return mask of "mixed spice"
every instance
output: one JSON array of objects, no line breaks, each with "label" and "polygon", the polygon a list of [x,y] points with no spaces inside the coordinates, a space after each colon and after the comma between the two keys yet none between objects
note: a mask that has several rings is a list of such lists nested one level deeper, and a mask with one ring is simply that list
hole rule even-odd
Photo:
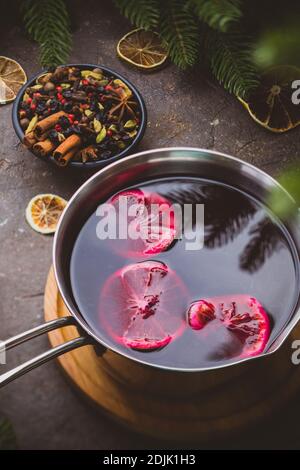
[{"label": "mixed spice", "polygon": [[24,144],[37,155],[45,158],[52,156],[59,166],[65,166],[71,161],[86,162],[90,161],[105,160],[117,155],[132,143],[137,134],[140,123],[141,109],[131,89],[121,80],[108,75],[98,68],[91,70],[83,70],[76,67],[60,66],[52,72],[41,75],[33,86],[27,88],[20,104],[19,115],[20,124],[25,133]]}]

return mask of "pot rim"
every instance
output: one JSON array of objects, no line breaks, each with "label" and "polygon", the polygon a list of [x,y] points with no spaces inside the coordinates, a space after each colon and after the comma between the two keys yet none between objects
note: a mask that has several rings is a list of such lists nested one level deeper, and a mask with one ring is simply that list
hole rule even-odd
[{"label": "pot rim", "polygon": [[[130,145],[116,155],[104,161],[100,160],[93,162],[75,162],[71,161],[68,166],[68,168],[73,168],[79,170],[98,170],[106,166],[127,156],[128,156],[141,141],[145,133],[147,125],[147,110],[143,96],[132,82],[130,81],[121,74],[110,68],[100,64],[80,63],[73,63],[71,64],[63,64],[60,66],[78,67],[82,70],[84,67],[91,68],[101,68],[105,72],[112,75],[121,80],[132,90],[138,102],[141,113],[141,120],[137,135],[136,136]],[[38,77],[47,72],[45,68],[27,80],[18,92],[13,104],[12,113],[12,121],[14,129],[20,141],[23,142],[24,132],[19,124],[18,112],[21,99],[27,87],[31,85]],[[32,155],[45,161],[54,164],[53,158],[47,158],[39,157],[29,150]]]},{"label": "pot rim", "polygon": [[[60,236],[60,228],[62,224],[69,207],[80,193],[95,179],[113,167],[117,166],[119,162],[113,162],[93,175],[80,186],[72,196],[67,205],[59,221],[54,237],[52,256],[55,276],[59,291],[69,311],[85,332],[95,340],[99,344],[121,356],[140,364],[146,366],[164,371],[190,373],[205,372],[236,366],[249,361],[257,360],[274,353],[280,348],[285,341],[292,330],[300,319],[300,309],[294,308],[295,312],[293,316],[266,351],[258,355],[239,359],[230,363],[220,364],[211,367],[187,368],[165,366],[153,363],[146,362],[114,347],[99,338],[80,313],[74,312],[74,308],[70,303],[61,284],[58,269],[58,262],[56,254],[57,250],[58,240]],[[194,147],[169,147],[148,150],[139,152],[124,158],[122,162],[126,161],[130,166],[130,162],[136,158],[157,153],[184,151],[201,153],[213,156],[219,156],[240,164],[252,174],[258,175],[275,187],[283,191],[292,204],[296,205],[296,202],[289,192],[277,181],[271,176],[257,167],[236,157],[217,151]]]}]

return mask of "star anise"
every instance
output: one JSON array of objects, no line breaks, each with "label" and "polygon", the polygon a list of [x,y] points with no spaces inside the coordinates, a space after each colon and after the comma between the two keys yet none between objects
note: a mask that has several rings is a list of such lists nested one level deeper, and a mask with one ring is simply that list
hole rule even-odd
[{"label": "star anise", "polygon": [[111,119],[115,118],[119,123],[126,113],[130,118],[135,119],[137,118],[134,108],[138,107],[138,103],[132,99],[132,94],[131,90],[124,89],[121,85],[119,87],[111,89],[111,94],[105,96],[106,100],[107,99],[113,100],[114,104],[108,113],[108,117]]}]

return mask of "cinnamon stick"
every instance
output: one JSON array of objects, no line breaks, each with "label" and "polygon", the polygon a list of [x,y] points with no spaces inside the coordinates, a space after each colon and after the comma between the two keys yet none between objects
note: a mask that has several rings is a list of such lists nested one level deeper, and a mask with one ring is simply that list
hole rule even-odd
[{"label": "cinnamon stick", "polygon": [[73,134],[63,141],[55,150],[53,154],[54,160],[59,161],[68,153],[73,149],[77,150],[80,146],[82,142],[80,137],[76,134]]},{"label": "cinnamon stick", "polygon": [[55,147],[55,144],[48,139],[46,139],[46,140],[38,142],[33,145],[33,150],[35,154],[39,156],[44,157],[50,154]]},{"label": "cinnamon stick", "polygon": [[60,159],[56,160],[56,159],[54,160],[57,165],[61,167],[65,167],[69,162],[75,155],[77,151],[77,148],[74,148],[68,152],[61,157]]},{"label": "cinnamon stick", "polygon": [[58,123],[60,117],[68,115],[64,111],[60,111],[56,113],[51,115],[44,119],[38,122],[35,128],[35,132],[37,136],[39,136],[53,127]]},{"label": "cinnamon stick", "polygon": [[26,147],[31,148],[37,141],[37,140],[35,136],[34,131],[32,131],[27,134],[25,134],[23,139],[23,143]]}]

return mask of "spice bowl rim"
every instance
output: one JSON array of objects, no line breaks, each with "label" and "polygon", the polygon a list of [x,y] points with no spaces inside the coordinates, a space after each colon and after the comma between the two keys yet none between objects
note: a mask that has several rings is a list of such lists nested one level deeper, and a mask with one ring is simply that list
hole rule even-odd
[{"label": "spice bowl rim", "polygon": [[[100,68],[106,73],[111,75],[118,79],[122,80],[132,91],[138,102],[141,114],[140,120],[141,119],[139,128],[136,136],[130,144],[130,145],[116,155],[113,156],[105,160],[98,160],[90,162],[79,162],[71,161],[66,168],[72,168],[84,170],[98,170],[129,155],[141,141],[145,133],[147,124],[147,110],[143,96],[132,82],[119,73],[112,69],[101,64],[81,63],[72,63],[70,64],[62,64],[58,67],[77,67],[81,69],[88,68],[86,69]],[[13,104],[12,113],[12,121],[14,129],[20,141],[22,142],[25,134],[20,125],[18,114],[22,97],[28,87],[32,85],[36,80],[36,79],[47,72],[47,68],[42,70],[27,80],[26,82],[18,92]],[[29,149],[30,152],[36,157],[49,163],[55,164],[53,157],[45,158],[37,155]],[[61,168],[65,170],[65,167]]]}]

